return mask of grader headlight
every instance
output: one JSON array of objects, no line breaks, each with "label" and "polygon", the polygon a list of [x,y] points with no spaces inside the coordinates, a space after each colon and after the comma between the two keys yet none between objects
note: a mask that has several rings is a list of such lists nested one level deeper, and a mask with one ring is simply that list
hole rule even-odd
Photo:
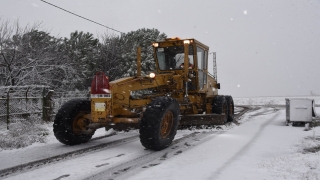
[{"label": "grader headlight", "polygon": [[158,47],[159,45],[159,43],[153,43],[154,48],[155,47]]},{"label": "grader headlight", "polygon": [[156,74],[155,76],[155,73],[150,73],[149,76],[151,78],[155,78]]},{"label": "grader headlight", "polygon": [[184,40],[184,44],[190,44],[190,40]]}]

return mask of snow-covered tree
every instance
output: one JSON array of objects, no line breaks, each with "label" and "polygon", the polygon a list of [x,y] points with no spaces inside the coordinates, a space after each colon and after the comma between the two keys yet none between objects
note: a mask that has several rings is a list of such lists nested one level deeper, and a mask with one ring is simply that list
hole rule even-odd
[{"label": "snow-covered tree", "polygon": [[137,46],[141,47],[142,74],[146,74],[150,71],[154,70],[154,64],[153,53],[151,43],[166,38],[165,34],[160,32],[156,29],[140,29],[122,34],[119,36],[105,34],[100,38],[101,42],[90,33],[79,32],[77,31],[71,33],[70,38],[61,39],[52,36],[47,32],[40,30],[41,22],[32,26],[20,27],[18,21],[12,25],[9,21],[1,22],[0,18],[0,85],[9,86],[40,85],[50,86],[52,89],[65,91],[78,89],[83,90],[90,86],[93,75],[98,71],[103,71],[113,80],[122,77],[135,75],[137,70],[136,62],[137,56]]},{"label": "snow-covered tree", "polygon": [[141,48],[141,56],[142,74],[146,74],[150,71],[154,70],[155,65],[153,55],[152,42],[162,40],[167,37],[164,33],[160,33],[157,29],[147,29],[143,28],[138,30],[127,33],[122,34],[119,36],[105,34],[99,39],[102,39],[100,46],[99,53],[98,67],[109,76],[112,81],[121,77],[130,76],[134,76],[137,71],[137,49],[139,45]]},{"label": "snow-covered tree", "polygon": [[8,86],[35,85],[33,84],[42,85],[51,85],[51,72],[55,72],[56,64],[56,53],[58,40],[51,36],[46,32],[36,30],[38,29],[40,24],[37,24],[31,27],[27,26],[23,28],[20,27],[18,22],[11,26],[9,20],[0,24],[0,66],[5,69],[5,80],[3,85]]},{"label": "snow-covered tree", "polygon": [[136,74],[137,68],[136,60],[137,58],[137,47],[140,46],[141,48],[141,58],[142,74],[146,74],[150,71],[153,71],[155,67],[155,62],[154,62],[152,46],[152,42],[162,40],[166,38],[167,36],[156,29],[149,29],[144,28],[133,31],[132,31],[128,33],[124,34],[120,37],[120,42],[123,44],[122,49],[122,63],[121,63],[125,70],[125,72],[124,76],[132,76]]},{"label": "snow-covered tree", "polygon": [[13,86],[17,85],[20,80],[19,76],[20,76],[21,72],[28,66],[28,63],[24,62],[25,57],[21,55],[20,51],[21,49],[19,40],[25,32],[30,32],[30,28],[28,26],[24,29],[20,27],[18,22],[11,26],[9,21],[6,21],[1,23],[0,28],[0,66],[4,68],[5,70],[5,78],[4,85],[9,85]]},{"label": "snow-covered tree", "polygon": [[61,85],[61,81],[65,74],[61,72],[66,71],[66,67],[64,65],[60,60],[60,57],[63,55],[59,51],[59,45],[62,39],[57,39],[54,37],[49,35],[49,33],[42,31],[34,30],[28,33],[27,33],[22,36],[21,52],[26,55],[28,59],[33,61],[32,63],[34,66],[28,68],[32,69],[29,73],[24,75],[29,77],[24,79],[24,85],[36,84],[38,85],[59,86]]},{"label": "snow-covered tree", "polygon": [[70,38],[65,38],[61,47],[65,54],[66,64],[70,65],[73,69],[73,71],[69,72],[68,76],[70,81],[74,84],[76,89],[85,89],[90,86],[91,79],[97,70],[98,49],[99,45],[99,40],[93,37],[93,34],[75,31],[76,32],[71,33]]},{"label": "snow-covered tree", "polygon": [[119,78],[122,77],[125,72],[124,66],[122,65],[121,60],[122,62],[121,50],[122,44],[120,41],[118,36],[114,35],[107,34],[103,34],[100,38],[101,39],[101,43],[99,47],[99,58],[97,62],[98,67],[99,67],[98,71],[103,71],[109,78],[110,80],[114,80]]}]

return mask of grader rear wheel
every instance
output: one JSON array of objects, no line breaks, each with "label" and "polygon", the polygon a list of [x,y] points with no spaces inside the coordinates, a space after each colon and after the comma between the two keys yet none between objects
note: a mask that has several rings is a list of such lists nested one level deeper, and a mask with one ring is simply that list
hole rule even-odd
[{"label": "grader rear wheel", "polygon": [[229,108],[225,97],[223,96],[218,96],[220,95],[216,96],[215,96],[212,103],[212,112],[216,114],[225,114],[225,116],[222,123],[225,124],[228,120],[228,111],[229,113],[228,108]]},{"label": "grader rear wheel", "polygon": [[178,102],[174,99],[170,97],[159,97],[155,99],[148,105],[147,104],[147,108],[141,120],[140,127],[140,140],[143,146],[149,149],[154,150],[161,150],[169,146],[172,142],[176,133],[179,123],[179,117],[180,111]]},{"label": "grader rear wheel", "polygon": [[232,96],[225,96],[227,103],[228,108],[228,112],[227,114],[228,116],[227,121],[229,122],[233,122],[234,120],[234,102]]}]

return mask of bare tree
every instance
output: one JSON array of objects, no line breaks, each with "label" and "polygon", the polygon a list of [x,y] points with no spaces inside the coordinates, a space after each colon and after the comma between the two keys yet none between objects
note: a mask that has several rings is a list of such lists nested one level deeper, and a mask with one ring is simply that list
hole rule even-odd
[{"label": "bare tree", "polygon": [[48,32],[40,31],[41,23],[37,23],[31,26],[29,25],[23,28],[19,24],[18,19],[13,25],[9,21],[5,21],[0,24],[0,66],[5,69],[5,77],[3,85],[8,86],[36,85],[60,86],[64,83],[63,79],[69,71],[70,67],[66,66],[61,60],[63,58],[63,54],[59,49],[59,44],[63,40],[50,36]]},{"label": "bare tree", "polygon": [[28,54],[23,54],[23,35],[30,32],[38,27],[41,24],[36,24],[31,27],[28,24],[25,28],[20,27],[18,19],[13,25],[10,25],[10,21],[6,21],[1,23],[0,28],[0,54],[1,56],[0,61],[0,65],[6,68],[6,76],[5,85],[9,85],[13,86],[20,85],[27,76],[32,73],[36,63],[37,63],[37,59],[28,58]]},{"label": "bare tree", "polygon": [[16,23],[14,27],[10,25],[10,21],[6,21],[1,23],[0,28],[0,55],[1,53],[0,66],[7,68],[6,69],[6,77],[4,86],[5,85],[16,85],[16,80],[14,70],[15,72],[15,66],[18,62],[17,52],[19,51],[18,46],[14,43],[12,42],[13,38],[13,36],[21,35],[28,30],[20,28],[18,21]]}]

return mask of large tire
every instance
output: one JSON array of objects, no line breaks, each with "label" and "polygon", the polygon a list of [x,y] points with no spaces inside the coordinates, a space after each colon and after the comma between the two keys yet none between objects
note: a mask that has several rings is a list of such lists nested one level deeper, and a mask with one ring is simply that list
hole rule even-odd
[{"label": "large tire", "polygon": [[218,96],[220,95],[216,96],[215,96],[212,102],[212,113],[219,114],[225,113],[223,114],[225,114],[225,118],[223,119],[223,123],[226,123],[228,119],[228,105],[225,97],[223,96]]},{"label": "large tire", "polygon": [[91,113],[91,105],[89,100],[81,99],[74,99],[67,102],[61,107],[56,115],[54,122],[53,128],[54,134],[57,140],[64,144],[69,145],[74,145],[86,142],[91,139],[92,135],[94,134],[94,130],[88,131],[87,125],[89,124],[89,120],[84,118],[84,115]]},{"label": "large tire", "polygon": [[180,110],[178,102],[174,99],[170,97],[164,96],[166,97],[158,97],[151,102],[151,103],[147,105],[146,111],[145,111],[141,120],[140,127],[140,140],[143,146],[149,149],[158,151],[168,147],[172,142],[176,134],[177,129],[179,124],[179,120]]},{"label": "large tire", "polygon": [[232,96],[225,96],[227,102],[228,110],[228,116],[227,121],[229,122],[233,122],[234,120],[234,102]]}]

